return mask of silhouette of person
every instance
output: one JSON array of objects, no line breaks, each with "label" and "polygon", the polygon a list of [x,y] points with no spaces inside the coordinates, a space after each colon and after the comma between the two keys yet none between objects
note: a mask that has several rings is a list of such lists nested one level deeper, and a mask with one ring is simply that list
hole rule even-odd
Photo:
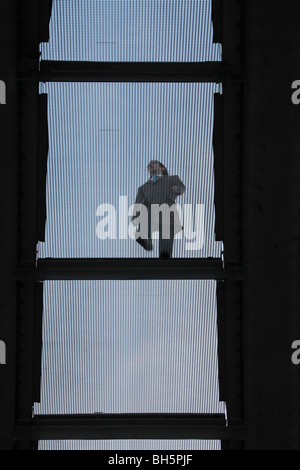
[{"label": "silhouette of person", "polygon": [[167,169],[162,163],[156,160],[151,160],[147,168],[151,178],[144,184],[138,188],[137,196],[134,207],[134,214],[132,220],[132,224],[137,227],[136,240],[145,250],[149,251],[153,249],[152,240],[152,235],[155,231],[159,233],[159,258],[172,258],[173,243],[175,235],[183,229],[176,205],[176,198],[185,192],[185,186],[177,175],[169,176]]}]

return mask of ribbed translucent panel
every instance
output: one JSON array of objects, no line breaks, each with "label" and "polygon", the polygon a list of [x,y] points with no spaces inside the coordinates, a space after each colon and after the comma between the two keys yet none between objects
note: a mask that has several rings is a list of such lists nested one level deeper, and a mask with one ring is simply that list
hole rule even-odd
[{"label": "ribbed translucent panel", "polygon": [[190,450],[188,451],[197,450],[221,450],[221,445],[220,441],[206,440],[105,440],[101,441],[87,440],[82,441],[76,440],[53,440],[51,441],[39,441],[39,450]]},{"label": "ribbed translucent panel", "polygon": [[41,43],[42,60],[97,61],[145,61],[149,62],[170,61],[182,62],[221,61],[221,44],[213,44],[213,27],[211,17],[212,0],[53,0],[52,15],[50,23],[50,39],[48,43]]},{"label": "ribbed translucent panel", "polygon": [[[213,83],[47,83],[40,86],[41,92],[48,93],[49,149],[47,183],[47,216],[45,242],[37,244],[39,258],[50,257],[149,257],[158,256],[156,248],[148,253],[127,234],[121,233],[120,214],[125,214],[127,229],[131,219],[127,215],[129,207],[134,204],[138,188],[148,180],[147,165],[152,158],[163,162],[171,175],[178,175],[187,188],[185,194],[176,198],[181,210],[184,230],[174,244],[173,257],[220,257],[223,243],[215,241],[214,181],[212,136],[213,132],[214,110],[213,102],[214,94],[221,92],[221,85]],[[98,237],[97,226],[103,218],[99,216],[98,207],[112,206],[116,229],[115,235],[109,232],[106,239]]]},{"label": "ribbed translucent panel", "polygon": [[34,414],[90,413],[225,413],[225,404],[219,401],[217,348],[216,281],[46,281],[44,287],[44,308],[41,395],[41,402],[34,405]]}]

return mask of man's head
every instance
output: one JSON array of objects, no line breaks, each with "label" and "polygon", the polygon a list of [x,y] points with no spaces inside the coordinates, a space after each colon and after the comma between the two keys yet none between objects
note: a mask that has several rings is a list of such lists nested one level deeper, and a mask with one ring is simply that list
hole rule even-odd
[{"label": "man's head", "polygon": [[149,172],[151,177],[155,175],[160,175],[160,174],[168,176],[168,172],[165,166],[160,162],[156,160],[151,160],[148,165],[147,168]]}]

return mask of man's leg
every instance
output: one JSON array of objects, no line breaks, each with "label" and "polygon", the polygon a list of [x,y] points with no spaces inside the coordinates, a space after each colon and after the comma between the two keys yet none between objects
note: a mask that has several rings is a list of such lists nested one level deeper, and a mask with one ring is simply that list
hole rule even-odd
[{"label": "man's leg", "polygon": [[160,240],[159,243],[159,257],[161,258],[165,258],[167,259],[172,257],[173,241],[173,240],[170,236],[170,239]]},{"label": "man's leg", "polygon": [[[167,259],[172,257],[172,253],[174,238],[174,224],[172,220],[170,224],[170,229],[169,238],[164,239],[163,237],[163,233],[161,221],[160,219],[159,232],[159,257]],[[173,215],[172,213],[171,216]]]},{"label": "man's leg", "polygon": [[[145,230],[142,231],[139,229],[141,229],[140,225],[139,228],[137,231],[137,236],[136,241],[147,251],[151,251],[153,248],[152,240],[151,235],[151,211],[149,207],[147,207],[148,217],[148,229],[147,227],[148,232],[148,236],[149,237],[145,238]],[[141,235],[139,238],[138,233],[141,231]]]}]

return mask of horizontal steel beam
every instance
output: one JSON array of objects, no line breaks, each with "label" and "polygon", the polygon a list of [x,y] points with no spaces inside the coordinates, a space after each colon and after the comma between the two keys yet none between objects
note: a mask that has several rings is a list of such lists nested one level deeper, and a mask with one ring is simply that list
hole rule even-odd
[{"label": "horizontal steel beam", "polygon": [[[240,81],[243,76],[239,66],[226,68],[222,62],[201,62],[197,63],[189,62],[124,62],[117,62],[51,61],[45,60],[40,62],[40,69],[36,78],[42,82],[54,81],[57,82],[216,82],[218,83],[227,80]],[[27,76],[20,71],[19,76],[21,80],[33,78]]]},{"label": "horizontal steel beam", "polygon": [[164,415],[160,414],[146,415],[141,414],[125,415],[114,415],[96,414],[92,415],[44,415],[36,416],[31,420],[17,422],[14,434],[14,441],[28,440],[66,439],[164,439],[244,439],[244,426],[239,422],[227,426],[224,415],[209,414],[205,415],[174,414]]},{"label": "horizontal steel beam", "polygon": [[35,267],[24,263],[17,268],[16,280],[32,280],[36,281],[53,280],[137,280],[187,279],[189,280],[196,279],[211,279],[216,280],[235,279],[243,279],[243,273],[241,268],[237,267],[223,268],[221,259],[171,259],[167,260],[159,259],[136,259],[132,258],[112,259],[54,259],[39,259]]}]

